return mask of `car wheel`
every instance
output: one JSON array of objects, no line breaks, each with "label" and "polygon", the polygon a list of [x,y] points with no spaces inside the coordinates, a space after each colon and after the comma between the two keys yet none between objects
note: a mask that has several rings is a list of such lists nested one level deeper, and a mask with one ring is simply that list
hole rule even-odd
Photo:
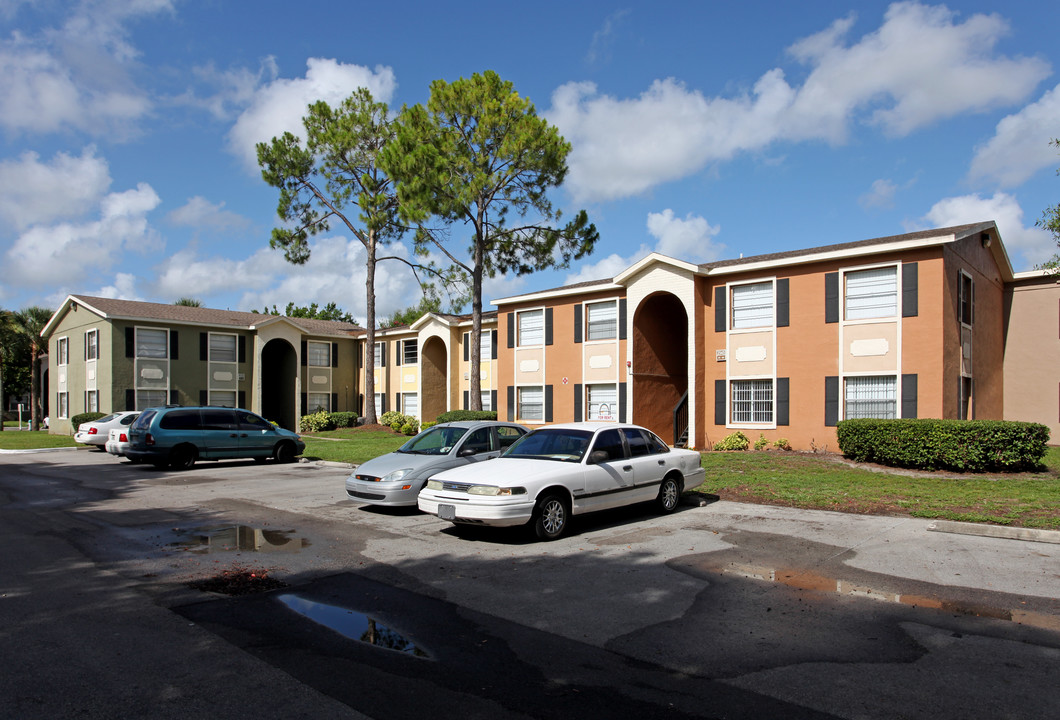
[{"label": "car wheel", "polygon": [[295,448],[293,444],[288,442],[285,442],[278,445],[274,451],[274,455],[277,462],[282,463],[290,463],[294,461],[295,457]]},{"label": "car wheel", "polygon": [[673,512],[676,508],[679,502],[681,491],[681,485],[677,480],[672,477],[667,477],[663,479],[656,502],[660,513],[667,514]]},{"label": "car wheel", "polygon": [[253,459],[255,463],[260,464],[264,463],[267,459],[266,457],[260,456],[255,456]]},{"label": "car wheel", "polygon": [[170,464],[174,469],[181,470],[185,470],[190,468],[195,464],[197,453],[191,446],[179,446],[173,449],[170,455]]},{"label": "car wheel", "polygon": [[129,457],[127,458],[131,464],[139,464],[143,462],[143,458],[135,458]]},{"label": "car wheel", "polygon": [[533,519],[533,528],[537,539],[550,541],[557,539],[563,534],[567,526],[570,512],[563,498],[556,494],[548,494],[540,498],[536,504]]}]

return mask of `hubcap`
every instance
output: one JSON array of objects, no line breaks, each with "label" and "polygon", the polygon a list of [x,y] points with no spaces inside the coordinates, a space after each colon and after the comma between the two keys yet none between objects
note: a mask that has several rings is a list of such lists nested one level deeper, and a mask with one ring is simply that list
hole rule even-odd
[{"label": "hubcap", "polygon": [[671,481],[666,483],[663,488],[663,504],[668,509],[672,508],[676,505],[677,499],[677,489],[676,484]]},{"label": "hubcap", "polygon": [[550,535],[558,532],[562,529],[564,521],[564,509],[562,504],[558,501],[553,500],[547,503],[543,511],[542,522],[545,529]]}]

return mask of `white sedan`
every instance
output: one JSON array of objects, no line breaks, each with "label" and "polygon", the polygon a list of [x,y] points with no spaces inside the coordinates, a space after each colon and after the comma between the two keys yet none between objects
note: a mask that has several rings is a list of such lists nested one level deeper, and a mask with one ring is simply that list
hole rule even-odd
[{"label": "white sedan", "polygon": [[96,446],[102,451],[109,438],[109,430],[114,429],[121,429],[127,431],[132,422],[138,417],[139,411],[120,411],[100,418],[93,421],[80,424],[77,431],[74,435],[74,441]]},{"label": "white sedan", "polygon": [[668,513],[676,509],[682,490],[700,485],[705,475],[698,451],[670,448],[651,431],[638,426],[612,423],[573,423],[543,427],[526,435],[510,447],[500,458],[445,471],[432,476],[418,496],[418,509],[455,523],[507,526],[531,524],[538,539],[554,540],[563,534],[572,515],[653,500],[661,512]]}]

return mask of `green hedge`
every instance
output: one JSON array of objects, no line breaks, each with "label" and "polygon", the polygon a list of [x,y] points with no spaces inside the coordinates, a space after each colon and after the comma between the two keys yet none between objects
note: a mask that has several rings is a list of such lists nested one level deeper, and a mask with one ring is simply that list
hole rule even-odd
[{"label": "green hedge", "polygon": [[333,412],[329,414],[335,427],[339,428],[346,427],[353,427],[356,423],[358,417],[357,413],[351,412]]},{"label": "green hedge", "polygon": [[436,421],[438,424],[457,421],[490,420],[497,420],[497,413],[493,411],[452,410],[439,415]]},{"label": "green hedge", "polygon": [[929,470],[939,469],[970,472],[993,471],[1020,471],[1041,466],[1049,436],[1049,429],[1041,424],[1009,421],[916,419],[883,420],[859,419],[839,421],[837,428],[837,437],[840,450],[853,461],[878,463],[884,465]]},{"label": "green hedge", "polygon": [[96,412],[86,412],[74,416],[70,418],[71,427],[76,433],[81,423],[91,422],[106,416],[104,413]]}]

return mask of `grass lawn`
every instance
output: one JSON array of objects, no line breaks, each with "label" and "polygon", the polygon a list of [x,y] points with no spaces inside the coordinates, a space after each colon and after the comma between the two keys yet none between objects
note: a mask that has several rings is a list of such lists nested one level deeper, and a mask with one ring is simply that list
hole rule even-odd
[{"label": "grass lawn", "polygon": [[344,428],[335,430],[301,435],[307,446],[302,456],[312,460],[321,460],[359,464],[378,456],[392,452],[409,440],[407,436],[377,426],[372,428]]},{"label": "grass lawn", "polygon": [[63,447],[84,447],[80,444],[75,442],[72,436],[62,435],[53,435],[46,431],[40,431],[36,432],[20,430],[16,427],[17,423],[5,424],[5,430],[0,433],[0,449],[9,450],[18,450]]},{"label": "grass lawn", "polygon": [[1048,449],[1044,467],[1038,472],[1011,474],[908,473],[880,467],[875,471],[854,468],[836,461],[838,457],[786,452],[715,452],[702,454],[702,466],[706,469],[707,479],[696,491],[729,500],[868,514],[901,515],[1060,530],[1060,447]]}]

